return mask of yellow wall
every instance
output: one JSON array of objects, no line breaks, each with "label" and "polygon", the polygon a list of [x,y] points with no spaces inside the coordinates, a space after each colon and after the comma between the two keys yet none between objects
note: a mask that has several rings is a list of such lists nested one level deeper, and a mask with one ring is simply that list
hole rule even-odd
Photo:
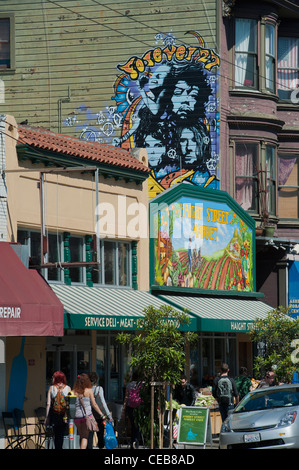
[{"label": "yellow wall", "polygon": [[[94,173],[79,173],[71,172],[67,174],[51,174],[45,173],[44,196],[45,202],[45,210],[44,215],[46,231],[62,233],[66,231],[74,235],[92,235],[96,233],[96,198]],[[138,285],[139,289],[148,289],[149,284],[148,275],[148,256],[139,256],[142,253],[148,252],[148,238],[144,236],[144,226],[148,221],[147,214],[142,214],[139,225],[135,223],[138,211],[135,215],[133,203],[141,203],[147,212],[148,198],[148,184],[147,179],[142,185],[138,185],[134,182],[127,183],[123,180],[105,179],[100,175],[99,182],[99,205],[111,204],[114,211],[115,218],[109,216],[108,225],[104,225],[100,236],[118,239],[138,241]],[[28,161],[18,162],[15,147],[17,136],[16,123],[13,117],[7,116],[6,158],[8,198],[8,232],[7,241],[17,241],[17,227],[40,230],[41,218],[40,191],[38,185],[40,178],[40,172],[35,170],[37,166]],[[141,150],[138,154],[139,159],[147,163],[147,155],[145,150]],[[125,196],[125,207],[123,200],[120,204],[118,196]],[[132,226],[136,228],[136,234],[132,236]],[[99,226],[105,217],[103,213]],[[132,214],[130,215],[130,207],[133,208]],[[47,172],[45,167],[38,166]],[[130,233],[126,229],[131,228]]]}]

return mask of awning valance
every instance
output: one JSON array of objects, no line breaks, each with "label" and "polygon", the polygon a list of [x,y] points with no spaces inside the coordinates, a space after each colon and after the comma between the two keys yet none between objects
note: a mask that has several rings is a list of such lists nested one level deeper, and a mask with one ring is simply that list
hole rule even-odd
[{"label": "awning valance", "polygon": [[28,269],[26,267],[8,242],[0,242],[0,336],[63,336],[63,306],[47,283],[37,271]]},{"label": "awning valance", "polygon": [[[137,320],[143,317],[144,309],[152,305],[155,308],[159,308],[163,305],[169,305],[168,303],[145,291],[130,289],[82,286],[74,285],[50,284],[53,290],[64,306],[64,327],[71,329],[121,330],[135,330],[137,327]],[[190,316],[190,325],[180,328],[181,330],[197,331],[197,320],[192,316]]]},{"label": "awning valance", "polygon": [[198,297],[194,296],[158,295],[159,299],[168,303],[174,307],[182,310],[187,309],[188,313],[196,318],[198,322],[198,331],[229,332],[249,332],[253,325],[254,320],[258,318],[265,318],[272,309],[272,307],[261,301],[253,298],[239,298],[203,296]]}]

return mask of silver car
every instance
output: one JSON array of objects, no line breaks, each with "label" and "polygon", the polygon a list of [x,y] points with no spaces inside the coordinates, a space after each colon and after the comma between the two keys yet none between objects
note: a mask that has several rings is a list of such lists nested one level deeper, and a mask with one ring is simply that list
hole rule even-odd
[{"label": "silver car", "polygon": [[219,441],[220,449],[265,448],[263,449],[275,448],[279,449],[288,448],[299,448],[299,384],[283,385],[258,389],[247,394],[223,423],[221,429]]}]

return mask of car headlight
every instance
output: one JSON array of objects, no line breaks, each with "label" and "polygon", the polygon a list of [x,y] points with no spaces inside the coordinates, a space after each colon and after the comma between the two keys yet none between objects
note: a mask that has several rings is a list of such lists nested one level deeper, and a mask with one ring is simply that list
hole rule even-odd
[{"label": "car headlight", "polygon": [[292,412],[287,412],[282,418],[278,424],[278,427],[287,426],[294,423],[295,419],[296,419],[297,413],[298,412],[294,411]]},{"label": "car headlight", "polygon": [[229,416],[228,419],[227,417],[223,423],[222,422],[221,431],[222,433],[229,432],[231,432],[231,420]]}]

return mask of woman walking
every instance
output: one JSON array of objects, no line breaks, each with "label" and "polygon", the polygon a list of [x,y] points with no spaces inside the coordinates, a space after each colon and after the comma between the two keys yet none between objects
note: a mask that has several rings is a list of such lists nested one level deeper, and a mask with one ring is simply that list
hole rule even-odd
[{"label": "woman walking", "polygon": [[49,388],[47,396],[46,419],[45,424],[53,426],[54,440],[55,449],[63,449],[63,441],[67,426],[66,417],[66,397],[71,390],[67,383],[66,377],[64,373],[60,371],[56,371],[53,375],[52,380],[52,384]]},{"label": "woman walking", "polygon": [[73,388],[73,393],[77,396],[76,401],[75,423],[80,437],[80,449],[86,449],[88,442],[89,430],[86,423],[86,416],[92,416],[92,408],[103,418],[103,414],[97,404],[93,393],[92,388],[91,382],[87,374],[83,373],[77,377],[77,379]]}]

